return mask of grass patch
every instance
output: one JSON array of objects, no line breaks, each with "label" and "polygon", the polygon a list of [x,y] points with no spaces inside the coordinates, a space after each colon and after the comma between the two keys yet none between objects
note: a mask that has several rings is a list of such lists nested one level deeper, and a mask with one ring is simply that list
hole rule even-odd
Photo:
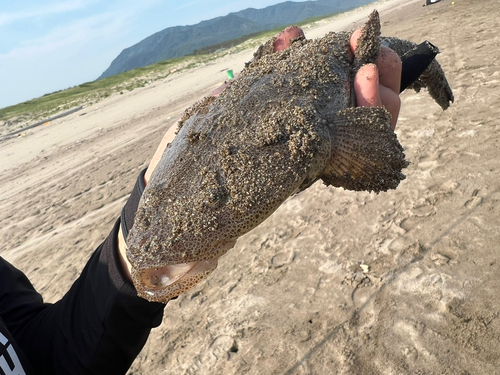
[{"label": "grass patch", "polygon": [[122,92],[125,90],[131,91],[136,88],[143,87],[150,82],[163,78],[169,75],[171,70],[175,65],[182,64],[188,57],[173,59],[145,67],[139,68],[113,76],[101,80],[88,82],[82,84],[68,89],[46,94],[41,97],[11,106],[0,109],[0,121],[7,121],[14,118],[19,118],[21,122],[34,121],[48,117],[65,110],[81,105],[87,104],[89,105],[94,104],[116,93]]}]

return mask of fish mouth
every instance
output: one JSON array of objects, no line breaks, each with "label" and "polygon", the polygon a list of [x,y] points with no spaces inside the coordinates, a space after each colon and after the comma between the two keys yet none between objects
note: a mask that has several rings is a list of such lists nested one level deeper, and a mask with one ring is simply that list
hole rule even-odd
[{"label": "fish mouth", "polygon": [[212,258],[198,261],[168,265],[161,267],[150,268],[140,271],[140,278],[147,294],[153,296],[159,291],[170,288],[175,284],[183,280],[192,279],[204,279],[217,267],[219,258],[235,245],[236,239],[222,243],[216,246],[219,250],[216,256]]},{"label": "fish mouth", "polygon": [[158,268],[147,269],[143,271],[141,277],[145,287],[149,289],[163,289],[177,282],[182,278],[187,277],[191,277],[197,274],[206,272],[215,269],[218,263],[218,258],[209,259],[209,260],[170,265]]}]

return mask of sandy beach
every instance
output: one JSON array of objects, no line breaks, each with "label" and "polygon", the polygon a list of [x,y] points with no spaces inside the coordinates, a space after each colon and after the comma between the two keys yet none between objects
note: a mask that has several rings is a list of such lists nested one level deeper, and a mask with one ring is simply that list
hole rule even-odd
[{"label": "sandy beach", "polygon": [[[455,94],[455,103],[445,112],[425,93],[403,92],[400,116],[396,132],[411,165],[404,171],[407,177],[396,190],[381,194],[352,192],[316,184],[304,192],[287,200],[267,221],[243,237],[220,261],[217,270],[204,282],[167,305],[162,325],[153,331],[145,347],[128,373],[132,374],[500,374],[500,122],[500,46],[498,1],[447,0],[422,8],[423,1],[386,0],[304,28],[307,37],[316,38],[330,31],[358,28],[375,7],[380,12],[383,34],[419,42],[429,40],[441,49],[438,59]],[[140,172],[146,166],[162,136],[186,108],[225,81],[227,68],[239,72],[255,51],[249,50],[234,54],[121,95],[114,95],[99,103],[0,143],[0,255],[25,272],[48,303],[60,299],[78,276],[92,252],[109,233]]]}]

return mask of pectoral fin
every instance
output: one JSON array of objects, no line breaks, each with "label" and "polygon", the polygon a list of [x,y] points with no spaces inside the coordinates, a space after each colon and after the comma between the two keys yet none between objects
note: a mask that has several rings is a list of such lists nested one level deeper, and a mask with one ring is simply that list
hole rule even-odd
[{"label": "pectoral fin", "polygon": [[[428,66],[416,80],[411,79],[413,83],[407,87],[419,92],[422,88],[426,88],[433,99],[445,110],[454,102],[454,96],[452,90],[440,65],[434,58]],[[381,37],[382,44],[394,50],[403,60],[403,82],[406,75],[412,74],[408,70],[412,69],[411,64],[405,64],[405,59],[408,63],[408,56],[411,56],[412,52],[418,49],[418,45],[410,41],[389,37]],[[431,45],[436,51],[437,54],[439,51],[436,46]]]},{"label": "pectoral fin", "polygon": [[407,178],[401,171],[410,164],[405,159],[403,149],[391,127],[391,114],[382,107],[357,107],[341,110],[335,118],[330,120],[331,138],[332,149],[330,162],[320,176],[326,185],[331,185],[335,187],[342,187],[347,190],[379,192],[397,188],[401,180]]}]

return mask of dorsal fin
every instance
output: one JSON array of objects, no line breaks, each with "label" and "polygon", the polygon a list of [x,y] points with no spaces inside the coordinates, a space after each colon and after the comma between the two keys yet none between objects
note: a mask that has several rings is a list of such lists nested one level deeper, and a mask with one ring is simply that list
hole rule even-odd
[{"label": "dorsal fin", "polygon": [[380,36],[381,34],[381,27],[379,14],[375,9],[370,15],[368,20],[362,28],[361,35],[358,40],[355,52],[355,65],[358,69],[362,65],[369,63],[374,63],[379,54],[381,46]]}]

